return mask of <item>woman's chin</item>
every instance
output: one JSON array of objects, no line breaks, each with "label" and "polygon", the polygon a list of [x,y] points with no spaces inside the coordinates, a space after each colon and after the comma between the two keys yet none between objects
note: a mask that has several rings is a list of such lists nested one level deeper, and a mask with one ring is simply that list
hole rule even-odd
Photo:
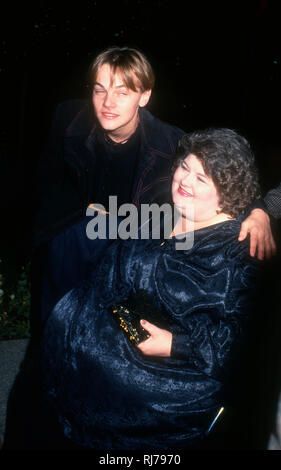
[{"label": "woman's chin", "polygon": [[193,218],[194,216],[194,205],[192,202],[183,204],[182,203],[178,201],[174,201],[174,204],[177,211],[184,217]]}]

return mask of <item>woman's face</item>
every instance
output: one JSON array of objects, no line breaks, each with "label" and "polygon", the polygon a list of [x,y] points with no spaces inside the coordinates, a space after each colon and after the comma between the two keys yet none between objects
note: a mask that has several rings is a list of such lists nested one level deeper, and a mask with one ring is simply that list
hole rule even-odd
[{"label": "woman's face", "polygon": [[211,178],[207,176],[199,159],[193,154],[189,154],[181,163],[174,174],[172,186],[172,194],[173,202],[184,217],[189,218],[191,213],[195,221],[201,222],[206,221],[216,216],[216,212],[219,208],[219,199],[216,188]]}]

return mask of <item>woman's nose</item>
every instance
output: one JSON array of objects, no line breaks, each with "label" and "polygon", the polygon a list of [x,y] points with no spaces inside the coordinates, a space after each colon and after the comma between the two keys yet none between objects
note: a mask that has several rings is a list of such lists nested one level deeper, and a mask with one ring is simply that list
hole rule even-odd
[{"label": "woman's nose", "polygon": [[185,175],[183,175],[181,182],[182,185],[185,186],[191,185],[193,180],[191,173],[189,172],[190,173],[185,173]]}]

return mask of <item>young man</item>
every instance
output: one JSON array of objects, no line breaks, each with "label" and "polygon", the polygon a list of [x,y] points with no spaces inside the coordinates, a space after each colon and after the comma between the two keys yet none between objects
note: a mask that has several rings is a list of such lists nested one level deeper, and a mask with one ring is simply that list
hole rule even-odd
[{"label": "young man", "polygon": [[161,202],[168,189],[167,184],[177,143],[183,131],[157,119],[144,109],[149,100],[154,83],[154,75],[148,60],[138,51],[126,48],[113,48],[101,53],[92,64],[90,71],[93,87],[92,102],[72,101],[62,103],[56,111],[48,146],[39,164],[39,175],[40,205],[36,219],[35,232],[35,245],[49,240],[54,236],[85,217],[87,207],[91,202],[100,203],[107,207],[109,194],[117,196],[118,206],[126,202],[132,202],[138,206],[142,203]]},{"label": "young man", "polygon": [[[36,222],[35,241],[36,245],[50,241],[47,271],[52,278],[44,289],[52,293],[52,299],[48,303],[45,296],[43,310],[49,311],[50,306],[81,279],[86,276],[91,263],[98,258],[98,246],[86,237],[86,210],[90,203],[100,203],[108,210],[109,196],[117,196],[117,206],[127,203],[133,203],[139,208],[141,204],[157,203],[160,205],[167,201],[173,161],[178,141],[183,131],[152,116],[145,108],[149,101],[154,84],[154,75],[151,65],[141,52],[131,48],[110,48],[99,54],[90,67],[90,77],[93,88],[91,104],[78,101],[67,102],[60,105],[56,112],[49,145],[39,167],[39,180],[41,192],[41,205]],[[250,232],[251,242],[251,255],[255,254],[257,244],[259,258],[264,257],[264,250],[268,256],[274,247],[268,215],[257,205],[241,227],[240,241]],[[101,241],[99,245],[101,251],[105,243]]]}]

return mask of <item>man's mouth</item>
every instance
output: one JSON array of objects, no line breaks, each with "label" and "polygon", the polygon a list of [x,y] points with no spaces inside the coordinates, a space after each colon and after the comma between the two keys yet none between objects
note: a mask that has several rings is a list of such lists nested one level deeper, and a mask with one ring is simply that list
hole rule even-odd
[{"label": "man's mouth", "polygon": [[116,114],[115,114],[103,112],[102,115],[105,119],[114,119],[118,117],[120,115]]}]

